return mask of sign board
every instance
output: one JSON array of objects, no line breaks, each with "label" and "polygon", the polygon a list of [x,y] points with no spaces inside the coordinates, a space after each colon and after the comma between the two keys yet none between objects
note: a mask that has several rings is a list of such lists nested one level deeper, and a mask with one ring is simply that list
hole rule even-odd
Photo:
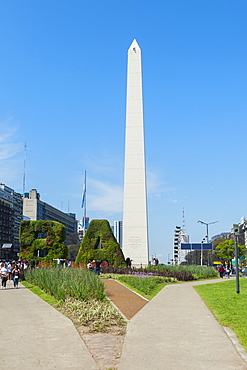
[{"label": "sign board", "polygon": [[181,250],[212,250],[213,248],[212,243],[181,243]]}]

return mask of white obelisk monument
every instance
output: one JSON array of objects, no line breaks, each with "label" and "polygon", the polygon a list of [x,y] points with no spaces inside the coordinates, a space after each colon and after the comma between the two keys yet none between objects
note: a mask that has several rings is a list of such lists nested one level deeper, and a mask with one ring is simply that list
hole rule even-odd
[{"label": "white obelisk monument", "polygon": [[148,254],[148,234],[147,211],[146,176],[144,137],[143,110],[142,83],[141,50],[135,39],[131,45],[128,51],[127,93],[126,114],[125,156],[124,185],[124,199],[123,222],[123,251],[126,259],[128,256],[132,261],[132,265],[136,267],[147,266],[149,261]]}]

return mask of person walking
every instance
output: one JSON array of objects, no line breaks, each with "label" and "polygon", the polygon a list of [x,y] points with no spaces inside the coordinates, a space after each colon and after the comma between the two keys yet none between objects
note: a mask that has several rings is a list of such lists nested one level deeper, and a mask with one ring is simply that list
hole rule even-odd
[{"label": "person walking", "polygon": [[12,276],[14,277],[12,277],[14,285],[14,288],[17,289],[18,289],[18,285],[20,274],[20,270],[16,264],[12,271]]},{"label": "person walking", "polygon": [[99,275],[100,275],[100,270],[101,260],[96,260],[95,264],[94,273],[94,274]]},{"label": "person walking", "polygon": [[2,280],[2,284],[1,289],[6,289],[6,285],[8,278],[8,270],[5,265],[5,263],[3,263],[1,264],[0,275]]},{"label": "person walking", "polygon": [[227,266],[226,269],[226,273],[228,278],[230,278],[231,270],[230,266]]},{"label": "person walking", "polygon": [[220,274],[220,277],[223,278],[225,271],[224,267],[222,266],[224,265],[221,265],[218,270]]}]

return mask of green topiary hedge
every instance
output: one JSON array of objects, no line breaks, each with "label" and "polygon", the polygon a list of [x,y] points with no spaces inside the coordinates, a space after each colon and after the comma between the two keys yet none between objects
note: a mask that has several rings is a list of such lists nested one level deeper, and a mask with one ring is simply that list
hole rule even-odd
[{"label": "green topiary hedge", "polygon": [[81,243],[76,259],[76,263],[86,263],[90,260],[97,260],[95,259],[106,260],[111,265],[116,266],[120,266],[125,265],[125,261],[123,253],[120,247],[115,238],[108,221],[106,220],[92,220],[86,233]]},{"label": "green topiary hedge", "polygon": [[[37,260],[41,260],[48,263],[53,261],[53,258],[66,258],[68,253],[66,244],[61,243],[65,240],[66,236],[65,226],[58,222],[52,221],[39,220],[37,221],[22,221],[20,225],[20,233],[19,237],[20,243],[20,259],[26,258],[28,260],[33,259]],[[46,256],[40,259],[37,255],[37,250],[45,250],[48,252]],[[38,238],[39,233],[46,233],[46,238],[42,239]]]}]

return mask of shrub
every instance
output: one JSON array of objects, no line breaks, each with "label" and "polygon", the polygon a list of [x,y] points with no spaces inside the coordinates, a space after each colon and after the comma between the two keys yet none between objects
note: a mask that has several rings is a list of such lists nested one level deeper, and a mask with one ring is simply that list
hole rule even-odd
[{"label": "shrub", "polygon": [[179,281],[188,281],[195,280],[195,278],[191,272],[185,271],[160,270],[156,270],[149,268],[141,268],[137,269],[125,268],[119,268],[112,266],[106,266],[101,268],[101,273],[113,274],[134,275],[138,276],[139,275],[160,276],[169,277],[177,279]]}]

